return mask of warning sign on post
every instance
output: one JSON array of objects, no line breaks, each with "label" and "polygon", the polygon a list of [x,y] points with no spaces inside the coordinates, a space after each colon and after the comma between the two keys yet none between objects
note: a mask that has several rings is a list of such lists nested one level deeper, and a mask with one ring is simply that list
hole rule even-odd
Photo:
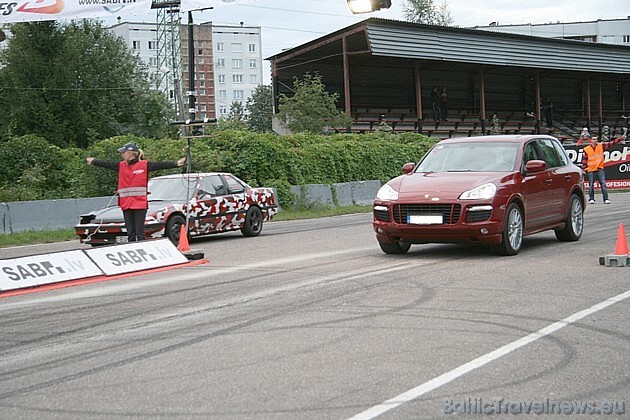
[{"label": "warning sign on post", "polygon": [[164,239],[143,241],[91,249],[84,251],[104,273],[109,276],[119,274],[142,270],[151,269],[178,264],[187,263],[188,259],[177,249],[169,239]]}]

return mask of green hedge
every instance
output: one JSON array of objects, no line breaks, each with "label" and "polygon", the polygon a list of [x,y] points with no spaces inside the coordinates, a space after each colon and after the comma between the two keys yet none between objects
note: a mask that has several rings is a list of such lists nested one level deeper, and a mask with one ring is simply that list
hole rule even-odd
[{"label": "green hedge", "polygon": [[[190,139],[193,172],[214,171],[231,172],[254,186],[268,186],[277,188],[283,205],[293,204],[289,191],[289,186],[317,183],[330,183],[378,179],[384,181],[399,175],[403,163],[417,161],[437,141],[416,133],[389,134],[385,133],[320,135],[302,134],[281,136],[240,131],[218,131],[207,137],[197,137]],[[98,142],[87,150],[75,149],[61,149],[36,136],[22,136],[0,143],[0,158],[4,164],[0,169],[0,201],[14,201],[59,198],[76,198],[112,195],[116,188],[116,172],[87,165],[84,157],[119,161],[120,157],[117,148],[129,141],[137,143],[149,160],[174,160],[186,155],[188,141],[184,139],[150,139],[131,136],[114,137]],[[152,176],[181,171],[170,170],[152,174]]]}]

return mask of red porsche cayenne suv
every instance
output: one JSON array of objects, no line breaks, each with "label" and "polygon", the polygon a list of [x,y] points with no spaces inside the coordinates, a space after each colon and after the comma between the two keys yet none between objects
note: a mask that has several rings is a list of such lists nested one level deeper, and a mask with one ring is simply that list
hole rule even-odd
[{"label": "red porsche cayenne suv", "polygon": [[499,135],[491,136],[454,138],[441,141],[429,150],[419,163],[406,163],[402,169],[403,174],[389,181],[378,191],[373,207],[373,227],[381,249],[387,254],[402,254],[407,252],[412,244],[437,243],[474,243],[491,246],[498,255],[515,255],[520,251],[524,236],[552,229],[559,241],[578,241],[582,235],[585,203],[582,170],[572,163],[558,140],[548,135]]}]

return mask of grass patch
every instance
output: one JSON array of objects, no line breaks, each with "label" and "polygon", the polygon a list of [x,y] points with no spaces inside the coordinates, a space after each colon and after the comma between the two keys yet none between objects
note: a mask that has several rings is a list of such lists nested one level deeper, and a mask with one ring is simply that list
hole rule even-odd
[{"label": "grass patch", "polygon": [[305,208],[284,208],[275,215],[273,221],[293,220],[313,218],[360,213],[366,213],[371,212],[373,206],[369,205],[370,206],[316,206]]},{"label": "grass patch", "polygon": [[[74,229],[58,229],[60,230],[36,231],[26,231],[5,235],[0,233],[0,248],[7,247],[33,244],[50,243],[60,242],[74,240],[78,241],[78,237],[75,233]],[[308,208],[284,208],[274,217],[273,221],[294,220],[350,214],[365,213],[371,212],[372,206],[313,206]]]},{"label": "grass patch", "polygon": [[4,235],[0,235],[0,248],[5,247],[24,245],[43,243],[52,243],[73,240],[79,240],[73,229],[60,229],[58,230],[36,231],[27,231]]}]

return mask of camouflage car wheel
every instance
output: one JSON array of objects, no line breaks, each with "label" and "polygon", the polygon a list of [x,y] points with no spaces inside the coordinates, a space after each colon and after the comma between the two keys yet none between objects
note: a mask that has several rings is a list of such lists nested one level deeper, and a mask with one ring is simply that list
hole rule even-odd
[{"label": "camouflage car wheel", "polygon": [[173,244],[178,245],[180,237],[181,230],[181,226],[185,224],[185,219],[180,215],[172,215],[168,220],[165,227],[165,231],[164,235],[170,239]]},{"label": "camouflage car wheel", "polygon": [[263,225],[263,216],[261,211],[257,206],[252,206],[247,210],[245,221],[241,229],[242,234],[247,237],[252,237],[257,236],[261,233]]}]

